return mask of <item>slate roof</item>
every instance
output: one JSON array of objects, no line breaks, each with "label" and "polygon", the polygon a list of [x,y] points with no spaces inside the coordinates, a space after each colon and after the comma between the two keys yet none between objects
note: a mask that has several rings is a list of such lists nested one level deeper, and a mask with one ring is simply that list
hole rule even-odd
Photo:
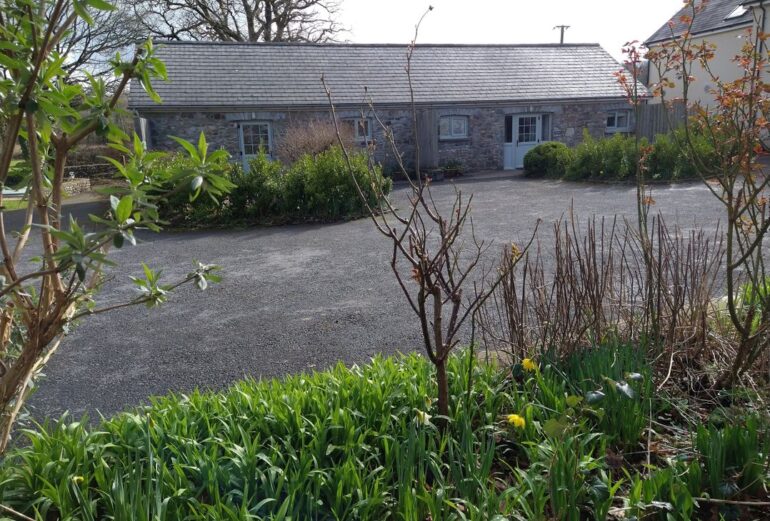
[{"label": "slate roof", "polygon": [[[322,73],[330,86],[335,104],[360,104],[364,98],[364,86],[377,105],[409,103],[409,93],[405,70],[407,46],[384,44],[325,44],[175,42],[158,44],[157,56],[165,62],[170,81],[153,83],[163,101],[163,105],[154,104],[135,81],[130,88],[129,103],[130,108],[229,108],[328,107],[328,102],[320,81]],[[572,44],[568,45],[418,45],[414,53],[412,68],[416,103],[503,102],[621,98],[623,94],[613,74],[622,67],[598,44]]]},{"label": "slate roof", "polygon": [[[709,0],[701,11],[696,14],[691,32],[694,35],[725,29],[747,25],[753,21],[753,15],[750,8],[742,16],[726,19],[738,6],[753,3],[742,0]],[[672,28],[668,25],[673,22],[673,35],[677,36],[683,33],[687,25],[681,22],[682,15],[690,15],[693,10],[689,7],[683,7],[668,21],[646,40],[646,45],[671,39],[672,35]]]}]

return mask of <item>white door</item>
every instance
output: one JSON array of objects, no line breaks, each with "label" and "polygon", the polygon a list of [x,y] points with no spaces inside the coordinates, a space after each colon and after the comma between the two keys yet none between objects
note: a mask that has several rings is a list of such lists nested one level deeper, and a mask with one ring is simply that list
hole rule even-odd
[{"label": "white door", "polygon": [[244,170],[248,172],[248,168],[249,161],[257,156],[262,149],[269,157],[272,153],[272,144],[270,122],[245,122],[240,124],[239,129],[239,134],[242,160]]},{"label": "white door", "polygon": [[524,155],[541,142],[542,130],[542,115],[520,115],[513,118],[515,122],[513,130],[516,137],[514,159],[515,168],[523,168]]}]

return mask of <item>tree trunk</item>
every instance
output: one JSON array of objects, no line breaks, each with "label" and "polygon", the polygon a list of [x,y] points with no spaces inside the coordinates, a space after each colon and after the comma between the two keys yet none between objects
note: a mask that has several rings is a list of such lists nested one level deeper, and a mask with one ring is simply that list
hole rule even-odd
[{"label": "tree trunk", "polygon": [[[449,417],[449,396],[448,381],[446,369],[446,359],[439,359],[436,365],[438,392],[438,406],[439,414],[446,417]],[[439,422],[441,426],[445,426],[447,421],[443,419]]]},{"label": "tree trunk", "polygon": [[266,42],[271,42],[272,40],[273,9],[272,0],[266,0],[264,5],[265,13],[264,40]]}]

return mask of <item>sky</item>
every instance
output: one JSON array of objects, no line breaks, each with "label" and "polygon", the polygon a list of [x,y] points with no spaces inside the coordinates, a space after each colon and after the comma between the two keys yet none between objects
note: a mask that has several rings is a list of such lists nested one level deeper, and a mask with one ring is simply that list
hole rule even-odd
[{"label": "sky", "polygon": [[552,28],[557,25],[570,25],[565,34],[565,43],[599,43],[618,60],[622,59],[622,48],[625,43],[634,40],[643,41],[667,21],[683,5],[681,0],[413,0],[341,0],[341,21],[350,31],[346,38],[355,43],[408,43],[413,38],[415,25],[431,4],[434,8],[425,18],[420,28],[418,43],[559,43],[559,31]]}]

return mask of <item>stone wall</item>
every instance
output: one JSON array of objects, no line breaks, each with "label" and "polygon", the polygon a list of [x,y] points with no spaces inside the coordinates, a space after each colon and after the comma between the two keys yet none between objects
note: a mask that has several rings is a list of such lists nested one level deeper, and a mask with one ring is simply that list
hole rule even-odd
[{"label": "stone wall", "polygon": [[63,191],[70,196],[88,192],[90,192],[91,188],[91,184],[90,179],[86,178],[76,178],[63,181],[62,187]]},{"label": "stone wall", "polygon": [[[439,140],[435,136],[436,166],[457,161],[466,170],[499,169],[503,168],[503,145],[505,138],[505,119],[507,115],[531,113],[549,114],[552,139],[574,146],[582,141],[583,129],[587,129],[591,135],[598,138],[605,135],[607,110],[628,108],[624,100],[605,102],[532,104],[490,107],[434,107],[429,109],[435,123],[442,115],[466,115],[469,119],[468,138],[458,140]],[[266,121],[271,123],[272,140],[274,145],[287,136],[295,126],[301,126],[313,121],[330,121],[329,110],[306,111],[198,112],[150,113],[143,114],[149,121],[151,148],[171,150],[180,148],[169,136],[178,136],[194,142],[202,130],[212,148],[225,148],[235,159],[240,158],[239,122]],[[373,119],[373,114],[364,113],[372,123],[372,136],[376,160],[383,164],[387,172],[397,170],[397,161],[385,133],[392,132],[396,146],[408,169],[413,167],[414,144],[411,111],[407,108],[378,110],[376,115],[382,125]],[[341,120],[355,120],[361,117],[361,109],[349,110],[341,109],[336,112]]]}]

